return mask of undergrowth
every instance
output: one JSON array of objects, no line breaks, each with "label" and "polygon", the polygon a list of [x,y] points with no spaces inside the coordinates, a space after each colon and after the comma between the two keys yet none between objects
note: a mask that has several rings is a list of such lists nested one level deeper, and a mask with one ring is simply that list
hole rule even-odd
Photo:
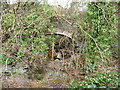
[{"label": "undergrowth", "polygon": [[79,81],[79,80],[73,82],[71,88],[118,88],[119,87],[119,83],[120,79],[119,81],[119,76],[118,72],[107,72],[103,73],[99,73],[95,74],[90,77],[85,76],[84,80],[83,81]]}]

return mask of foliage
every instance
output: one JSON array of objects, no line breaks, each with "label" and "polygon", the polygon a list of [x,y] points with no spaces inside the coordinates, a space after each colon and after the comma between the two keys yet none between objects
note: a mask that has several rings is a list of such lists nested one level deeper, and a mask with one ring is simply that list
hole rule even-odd
[{"label": "foliage", "polygon": [[[26,2],[24,3],[20,3],[16,5],[11,6],[9,5],[3,5],[5,10],[4,11],[2,18],[2,31],[3,29],[2,45],[1,49],[3,50],[2,57],[1,59],[3,63],[12,64],[10,63],[17,62],[26,62],[32,65],[32,63],[40,65],[39,63],[40,63],[47,60],[48,49],[59,37],[52,35],[56,32],[55,31],[51,22],[50,23],[50,18],[56,14],[56,12],[51,9],[51,6],[47,5],[39,5],[38,3],[30,2]],[[103,2],[96,2],[98,3],[93,2],[95,3],[90,3],[88,6],[88,10],[85,15],[84,24],[83,23],[81,19],[82,24],[78,25],[79,32],[83,32],[81,33],[83,34],[79,33],[83,40],[80,44],[85,42],[86,46],[84,50],[84,55],[86,58],[84,62],[82,64],[84,72],[89,73],[93,72],[97,70],[96,66],[100,64],[108,66],[110,61],[114,60],[113,55],[117,58],[117,55],[113,53],[117,52],[117,22],[118,24],[117,19],[116,15],[115,15],[117,3]],[[105,72],[107,73],[96,74],[91,77],[86,76],[84,80],[85,81],[74,81],[72,84],[72,88],[101,88],[114,87],[118,87],[118,73],[116,72]],[[77,20],[79,20],[79,14],[72,14],[71,13],[70,18]],[[75,60],[76,62],[75,63],[77,64],[77,60]],[[49,35],[46,34],[51,34]]]},{"label": "foliage", "polygon": [[[52,43],[55,42],[55,37],[52,35],[46,35],[46,33],[53,33],[56,31],[53,29],[53,25],[50,22],[49,18],[53,16],[55,13],[55,12],[51,10],[51,6],[47,5],[39,5],[38,3],[32,2],[28,2],[24,3],[19,3],[18,5],[10,6],[8,4],[8,7],[12,7],[6,9],[7,12],[3,14],[2,19],[3,39],[2,37],[2,39],[3,45],[2,50],[4,50],[2,54],[2,59],[4,63],[7,59],[9,64],[15,61],[24,61],[28,60],[28,62],[32,62],[38,60],[46,60],[47,56],[47,50],[48,50],[50,46],[49,46],[51,42]],[[5,36],[8,35],[9,37]],[[50,42],[50,43],[49,44],[48,41]]]},{"label": "foliage", "polygon": [[83,28],[84,28],[84,32],[82,29],[82,31],[84,34],[86,42],[86,46],[87,45],[84,51],[84,52],[86,55],[86,64],[84,66],[84,71],[87,72],[94,72],[95,70],[96,65],[100,64],[109,65],[109,62],[114,59],[116,59],[111,56],[117,57],[117,54],[112,55],[114,54],[113,53],[117,52],[117,17],[115,13],[117,10],[117,3],[107,2],[93,2],[88,5],[88,10],[85,17],[85,22]]},{"label": "foliage", "polygon": [[[118,88],[119,80],[119,76],[118,72],[109,72],[107,71],[103,73],[99,73],[92,75],[94,71],[95,72],[98,69],[97,66],[100,65],[104,68],[114,65],[116,63],[114,63],[111,65],[108,63],[114,60],[114,62],[118,56],[116,56],[118,55],[113,53],[117,52],[118,47],[117,46],[117,23],[118,23],[117,19],[117,15],[115,14],[117,10],[117,3],[103,2],[93,2],[88,5],[88,10],[86,13],[85,18],[85,22],[83,26],[79,25],[78,26],[78,27],[81,31],[84,38],[85,38],[86,48],[84,49],[84,53],[86,57],[84,66],[83,67],[84,72],[89,73],[91,73],[91,76],[85,76],[84,80],[79,80],[73,81],[71,88]],[[113,56],[116,57],[116,58],[113,58]]]},{"label": "foliage", "polygon": [[118,72],[106,72],[104,73],[100,73],[96,74],[91,77],[85,76],[84,81],[74,81],[72,84],[71,88],[118,88],[119,82],[119,77],[118,79],[119,75]]}]

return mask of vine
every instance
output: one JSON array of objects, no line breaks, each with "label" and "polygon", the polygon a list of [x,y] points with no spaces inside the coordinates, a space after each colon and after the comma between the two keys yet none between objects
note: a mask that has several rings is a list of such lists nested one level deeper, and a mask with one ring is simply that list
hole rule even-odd
[{"label": "vine", "polygon": [[[86,40],[87,48],[85,49],[86,57],[87,55],[86,62],[92,65],[91,68],[94,68],[95,70],[96,65],[100,64],[100,63],[105,65],[109,65],[108,63],[114,59],[113,57],[112,59],[113,47],[116,48],[118,47],[114,45],[118,43],[114,43],[117,42],[117,15],[113,14],[117,11],[117,3],[103,2],[99,2],[97,3],[93,2],[88,5],[88,10],[86,14],[86,18],[85,20],[86,22],[84,28],[86,30],[80,29],[87,35],[86,38],[87,42]],[[90,66],[88,64],[88,68],[90,69]],[[94,71],[93,69],[92,72]],[[81,26],[79,27],[81,28]],[[117,53],[117,50],[116,51]]]}]

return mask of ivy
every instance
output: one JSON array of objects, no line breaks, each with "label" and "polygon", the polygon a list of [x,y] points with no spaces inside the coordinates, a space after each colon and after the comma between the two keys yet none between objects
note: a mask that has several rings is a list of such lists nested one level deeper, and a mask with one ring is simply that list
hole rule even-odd
[{"label": "ivy", "polygon": [[[94,62],[94,63],[97,62],[101,62],[99,63],[104,62],[102,63],[107,62],[110,60],[112,60],[112,52],[113,52],[111,48],[115,43],[117,40],[116,35],[117,37],[117,27],[116,29],[117,21],[117,15],[113,14],[117,11],[117,3],[105,2],[93,2],[88,5],[88,10],[86,14],[86,19],[84,20],[88,23],[85,23],[85,27],[86,31],[88,34],[87,33],[86,38],[87,42],[86,40],[87,47],[85,51],[86,55],[88,54],[89,55],[87,59],[91,62],[89,63]],[[113,47],[116,48],[118,47]]]},{"label": "ivy", "polygon": [[[46,60],[47,51],[49,48],[50,43],[46,42],[48,39],[49,37],[49,42],[52,42],[56,40],[53,36],[46,35],[47,32],[52,33],[52,34],[55,33],[55,29],[54,31],[52,24],[50,22],[49,18],[56,13],[53,11],[52,10],[50,5],[39,5],[38,3],[32,2],[26,2],[24,3],[20,3],[19,6],[17,5],[12,6],[9,10],[9,8],[6,8],[7,12],[2,16],[2,23],[3,35],[6,34],[6,33],[10,35],[10,38],[8,38],[8,41],[3,43],[4,46],[3,47],[4,49],[2,50],[6,51],[6,47],[10,48],[7,50],[10,52],[4,52],[3,56],[2,54],[4,64],[7,58],[9,62],[10,62],[14,61],[9,57],[14,57],[10,54],[12,50],[13,52],[11,53],[17,54],[17,56],[13,58],[17,61],[18,60],[24,61],[23,60],[35,60],[39,57],[41,57],[42,60],[43,58]],[[14,51],[14,49],[16,45],[18,51]],[[12,46],[13,44],[14,46]]]},{"label": "ivy", "polygon": [[118,75],[119,77],[118,72],[108,72],[104,73],[95,74],[91,77],[87,77],[87,75],[84,79],[84,81],[73,81],[71,88],[118,88],[119,80]]}]

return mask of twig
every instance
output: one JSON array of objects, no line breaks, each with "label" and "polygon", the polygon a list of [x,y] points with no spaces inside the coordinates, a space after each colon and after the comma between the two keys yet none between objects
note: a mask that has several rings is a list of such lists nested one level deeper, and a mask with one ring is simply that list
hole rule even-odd
[{"label": "twig", "polygon": [[[103,13],[105,13],[105,11],[104,9],[95,4],[94,3],[95,6],[102,10]],[[109,24],[109,22],[105,16],[105,14],[103,16],[107,23]],[[99,12],[99,11],[98,10],[98,12]]]},{"label": "twig", "polygon": [[[80,25],[78,25],[82,31],[88,35],[94,42],[99,51],[102,61],[103,61],[103,56],[101,50],[98,45],[95,39],[89,34],[85,31],[84,31]],[[62,17],[60,18],[64,19],[68,24],[72,25],[69,21]]]},{"label": "twig", "polygon": [[8,57],[6,60],[5,71],[9,70],[8,69],[7,65],[8,63]]},{"label": "twig", "polygon": [[72,25],[72,23],[70,22],[61,15],[57,15],[59,14],[55,15],[57,18],[57,16],[64,20],[69,24]]},{"label": "twig", "polygon": [[[103,61],[103,58],[100,48],[99,49],[97,42],[96,44],[96,40],[89,34],[81,28],[81,27],[80,25],[81,30],[89,36],[95,43],[100,53],[102,59]],[[68,24],[72,25],[72,23],[68,21],[68,20],[61,16],[59,17],[61,18],[67,22]],[[21,31],[21,30],[12,38],[13,40]],[[29,25],[27,26],[29,27],[31,25],[33,25],[31,24]],[[14,28],[14,24],[13,27],[11,28]],[[59,16],[59,15],[58,14],[58,16]],[[53,55],[52,54],[52,56],[53,56]]]},{"label": "twig", "polygon": [[80,25],[79,25],[81,30],[91,38],[94,42],[99,51],[100,55],[102,59],[103,62],[103,56],[101,50],[96,42],[96,40],[88,33],[82,29]]}]

